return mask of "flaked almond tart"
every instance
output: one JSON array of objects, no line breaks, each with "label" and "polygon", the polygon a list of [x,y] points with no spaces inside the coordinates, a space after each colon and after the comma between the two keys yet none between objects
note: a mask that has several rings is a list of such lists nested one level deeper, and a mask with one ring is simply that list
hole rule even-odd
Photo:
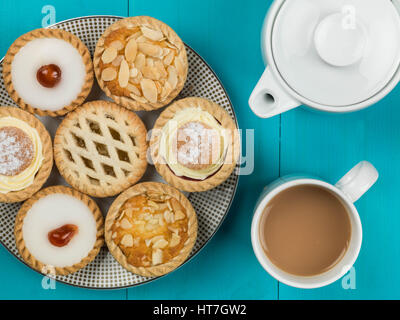
[{"label": "flaked almond tart", "polygon": [[170,272],[182,264],[186,259],[194,246],[197,236],[197,219],[196,214],[189,200],[178,190],[165,184],[156,182],[146,182],[135,185],[118,196],[109,209],[106,220],[105,229],[106,242],[110,251],[116,260],[127,270],[142,276],[160,276]]},{"label": "flaked almond tart", "polygon": [[174,99],[182,89],[186,80],[188,69],[188,64],[185,46],[177,34],[166,24],[154,18],[146,16],[137,16],[120,20],[108,27],[97,43],[94,58],[94,67],[98,82],[103,91],[118,104],[133,110],[152,110],[160,108],[166,105]]}]

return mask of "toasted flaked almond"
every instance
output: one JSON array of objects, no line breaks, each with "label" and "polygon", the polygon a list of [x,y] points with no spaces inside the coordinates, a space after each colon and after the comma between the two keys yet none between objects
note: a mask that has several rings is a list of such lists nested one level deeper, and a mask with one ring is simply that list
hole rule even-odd
[{"label": "toasted flaked almond", "polygon": [[112,62],[112,65],[116,67],[118,67],[119,66],[121,62],[124,57],[122,55],[118,55]]},{"label": "toasted flaked almond", "polygon": [[167,205],[170,211],[173,211],[173,209],[171,205],[171,199],[167,201]]},{"label": "toasted flaked almond", "polygon": [[106,68],[102,71],[101,78],[104,81],[111,81],[115,79],[117,75],[117,71],[113,68],[111,67],[107,67],[109,68]]},{"label": "toasted flaked almond", "polygon": [[181,210],[181,206],[179,202],[175,198],[171,198],[170,201],[172,209],[175,212]]},{"label": "toasted flaked almond", "polygon": [[122,49],[124,48],[122,47],[124,47],[122,42],[118,40],[114,40],[116,41],[111,42],[109,46],[114,48],[118,51]]},{"label": "toasted flaked almond", "polygon": [[162,92],[162,88],[163,90],[162,86],[159,81],[155,81],[155,84],[157,88],[157,92],[159,96]]},{"label": "toasted flaked almond", "polygon": [[157,219],[153,219],[149,220],[149,223],[156,225],[158,225],[158,221],[160,220]]},{"label": "toasted flaked almond", "polygon": [[137,73],[136,77],[131,77],[130,80],[132,83],[139,85],[141,80],[143,79],[143,76],[141,71],[138,71],[138,75]]},{"label": "toasted flaked almond", "polygon": [[147,202],[149,206],[151,206],[155,208],[159,208],[159,205],[155,202],[151,200],[148,200]]},{"label": "toasted flaked almond", "polygon": [[163,48],[163,52],[162,56],[164,57],[168,55],[171,51],[169,48]]},{"label": "toasted flaked almond", "polygon": [[179,57],[176,57],[174,61],[174,65],[178,74],[181,76],[183,76],[185,73],[185,71],[183,63],[181,57],[177,56]]},{"label": "toasted flaked almond", "polygon": [[142,36],[142,32],[140,31],[138,31],[128,37],[127,40],[129,41],[131,39],[135,39],[135,40],[141,36]]},{"label": "toasted flaked almond", "polygon": [[144,103],[144,104],[148,103],[147,99],[146,99],[143,97],[136,95],[132,93],[131,92],[130,97],[136,101],[141,102],[139,103]]},{"label": "toasted flaked almond", "polygon": [[148,261],[144,261],[142,262],[143,266],[147,267],[151,265],[152,264]]},{"label": "toasted flaked almond", "polygon": [[161,74],[159,73],[157,68],[149,66],[146,65],[142,70],[142,73],[144,77],[152,80],[158,80],[161,78]]},{"label": "toasted flaked almond", "polygon": [[167,210],[164,213],[164,218],[167,223],[173,223],[174,221],[174,215],[171,211]]},{"label": "toasted flaked almond", "polygon": [[142,70],[143,68],[146,64],[146,58],[144,54],[140,52],[139,52],[136,57],[135,62],[135,66],[138,70]]},{"label": "toasted flaked almond", "polygon": [[142,33],[137,39],[136,37],[136,42],[139,43],[143,43],[148,41],[148,37],[147,39]]},{"label": "toasted flaked almond", "polygon": [[117,232],[114,232],[112,235],[112,239],[115,239],[117,236]]},{"label": "toasted flaked almond", "polygon": [[129,229],[133,226],[132,225],[129,221],[128,219],[124,218],[121,222],[121,227],[124,229]]},{"label": "toasted flaked almond", "polygon": [[162,90],[160,97],[160,100],[163,101],[167,98],[173,89],[172,88],[172,87],[169,82],[166,82],[163,87]]},{"label": "toasted flaked almond", "polygon": [[138,50],[146,55],[153,57],[160,57],[162,54],[162,48],[156,45],[151,44],[149,43],[142,42],[138,43]]},{"label": "toasted flaked almond", "polygon": [[105,49],[102,55],[102,58],[101,58],[103,62],[104,63],[106,64],[111,62],[116,58],[117,54],[117,50],[113,47],[109,47]]},{"label": "toasted flaked almond", "polygon": [[125,59],[129,62],[135,61],[136,56],[138,47],[135,39],[130,39],[127,44],[125,48]]},{"label": "toasted flaked almond", "polygon": [[167,80],[170,84],[173,89],[175,89],[177,85],[178,81],[178,79],[175,67],[172,66],[168,66],[168,80]]},{"label": "toasted flaked almond", "polygon": [[164,65],[168,66],[169,65],[171,64],[175,56],[174,52],[172,51],[170,51],[165,57],[163,60]]},{"label": "toasted flaked almond", "polygon": [[142,79],[142,81],[140,83],[141,89],[144,97],[151,103],[156,103],[157,101],[157,89],[155,83],[150,79]]},{"label": "toasted flaked almond", "polygon": [[165,239],[161,239],[155,242],[154,243],[152,247],[154,248],[152,249],[159,249],[157,248],[161,249],[165,248],[169,243]]},{"label": "toasted flaked almond", "polygon": [[185,219],[186,216],[185,213],[180,210],[179,210],[175,212],[175,216],[174,216],[176,221],[180,220]]},{"label": "toasted flaked almond", "polygon": [[161,249],[157,249],[152,252],[152,265],[158,265],[162,263],[163,259],[163,251]]},{"label": "toasted flaked almond", "polygon": [[164,239],[164,236],[162,235],[157,235],[159,236],[154,236],[154,237],[150,239],[152,243],[154,243],[159,240],[162,239]]},{"label": "toasted flaked almond", "polygon": [[140,238],[133,238],[133,245],[137,247],[138,245],[139,247],[140,242]]},{"label": "toasted flaked almond", "polygon": [[133,245],[133,239],[132,235],[128,234],[125,234],[121,240],[120,244],[126,247],[132,247]]},{"label": "toasted flaked almond", "polygon": [[147,223],[145,226],[146,231],[151,231],[157,228],[157,225],[151,223]]},{"label": "toasted flaked almond", "polygon": [[177,47],[173,44],[171,42],[167,41],[166,43],[167,47],[171,48],[172,49],[177,50]]},{"label": "toasted flaked almond", "polygon": [[130,71],[130,77],[135,78],[138,74],[139,70],[138,69],[134,67],[135,68],[131,68]]},{"label": "toasted flaked almond", "polygon": [[150,239],[145,239],[145,244],[148,248],[151,244],[152,240]]},{"label": "toasted flaked almond", "polygon": [[168,226],[168,229],[173,233],[178,234],[179,233],[179,229],[175,228],[171,226]]},{"label": "toasted flaked almond", "polygon": [[120,87],[124,88],[127,86],[129,79],[129,68],[128,64],[125,59],[122,59],[120,66],[118,77],[118,80]]},{"label": "toasted flaked almond", "polygon": [[134,85],[130,83],[129,82],[126,88],[132,93],[138,96],[141,96],[141,93],[139,89]]},{"label": "toasted flaked almond", "polygon": [[161,78],[167,78],[168,74],[166,69],[165,68],[163,64],[160,60],[157,60],[154,62],[154,66],[160,74],[161,76]]},{"label": "toasted flaked almond", "polygon": [[146,59],[146,66],[148,66],[153,67],[154,65],[154,60],[152,58],[148,57]]},{"label": "toasted flaked almond", "polygon": [[177,233],[173,233],[170,241],[169,244],[170,247],[174,247],[180,243],[181,239],[181,238]]},{"label": "toasted flaked almond", "polygon": [[159,217],[159,225],[161,226],[165,226],[165,222],[163,218],[164,217]]},{"label": "toasted flaked almond", "polygon": [[140,26],[141,30],[144,36],[151,40],[156,41],[160,41],[164,39],[164,36],[162,32],[158,30],[154,30],[149,28],[145,26]]}]

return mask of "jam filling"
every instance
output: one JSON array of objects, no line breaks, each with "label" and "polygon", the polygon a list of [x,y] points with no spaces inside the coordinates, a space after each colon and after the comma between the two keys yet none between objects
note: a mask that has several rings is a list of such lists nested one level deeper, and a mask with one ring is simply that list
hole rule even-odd
[{"label": "jam filling", "polygon": [[48,233],[48,238],[51,244],[58,247],[62,247],[66,246],[78,231],[78,227],[76,225],[72,224],[67,224],[53,230]]},{"label": "jam filling", "polygon": [[44,87],[48,88],[52,88],[54,87],[60,82],[62,73],[60,68],[57,65],[53,64],[48,64],[50,65],[45,65],[39,68],[37,72],[36,77],[39,83]]}]

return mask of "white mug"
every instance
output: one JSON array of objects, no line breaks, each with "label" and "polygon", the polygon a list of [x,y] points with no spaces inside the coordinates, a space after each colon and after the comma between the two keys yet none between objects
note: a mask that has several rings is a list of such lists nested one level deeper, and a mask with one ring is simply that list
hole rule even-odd
[{"label": "white mug", "polygon": [[[271,6],[265,20],[261,34],[262,46],[262,53],[264,60],[268,65],[253,91],[249,99],[249,105],[252,111],[260,118],[269,118],[300,106],[305,105],[316,110],[335,113],[351,112],[365,108],[379,101],[388,94],[397,85],[400,80],[400,64],[393,64],[392,70],[393,74],[384,87],[376,92],[371,92],[371,95],[367,98],[360,99],[355,102],[340,104],[329,103],[325,101],[324,103],[301,93],[295,87],[291,86],[277,65],[277,60],[281,55],[276,55],[273,50],[273,39],[276,32],[274,25],[282,8],[288,2],[294,3],[294,1],[284,0],[275,0]],[[327,57],[318,50],[318,37],[314,36],[315,42],[315,60],[322,65],[329,65],[320,62],[326,60],[330,61],[332,57]],[[391,0],[392,11],[400,16],[400,0]],[[343,66],[339,63],[332,68],[334,74],[348,70],[347,65]],[[316,73],[312,64],[305,74],[306,78],[314,78]],[[336,52],[330,52],[333,50],[327,50],[329,55],[333,55],[333,58],[338,58],[343,54],[343,50]],[[355,53],[350,50],[345,58],[349,60],[348,64],[352,64],[352,59]],[[339,96],[334,92],[329,94],[329,89],[322,90],[320,89],[316,91],[322,92],[328,96]],[[380,44],[368,43],[368,36],[366,36],[366,47],[377,46]],[[347,90],[341,91],[343,96],[353,91],[344,85]],[[351,76],[344,78],[350,83],[356,83]],[[301,29],[303,23],[296,23],[292,22],[296,28]],[[364,71],[360,74],[378,74],[370,70]],[[297,42],[296,33],[294,33],[290,42]],[[375,59],[385,61],[384,57],[376,55]],[[299,9],[306,11],[308,6],[304,5]],[[304,34],[312,34],[311,30],[306,30]],[[328,43],[338,40],[338,35]],[[335,13],[332,14],[326,18],[334,18]],[[384,39],[389,32],[386,33],[382,31]],[[390,38],[389,43],[396,42]],[[321,0],[321,4],[329,0]],[[312,90],[313,86],[309,86],[308,90]],[[328,78],[330,74],[326,74],[325,79]],[[384,5],[389,5],[386,0]],[[379,27],[379,22],[374,24]],[[393,39],[398,39],[394,34]],[[365,35],[370,34],[365,31]],[[339,57],[334,55],[339,53]],[[323,25],[323,19],[320,25]],[[368,52],[369,49],[363,50]],[[359,2],[361,6],[363,2]]]},{"label": "white mug", "polygon": [[[378,172],[371,163],[364,161],[358,164],[334,185],[315,178],[303,176],[288,176],[280,178],[265,188],[260,197],[256,205],[251,228],[251,235],[253,250],[259,262],[266,271],[277,280],[283,283],[293,287],[308,289],[322,287],[330,284],[342,277],[351,269],[357,258],[361,247],[362,239],[362,227],[359,215],[353,203],[357,201],[378,179]],[[342,203],[346,206],[350,219],[352,231],[348,249],[343,258],[331,269],[321,274],[313,276],[297,276],[285,272],[273,264],[263,250],[260,239],[260,223],[264,209],[273,198],[282,191],[297,185],[314,185],[319,186],[333,192]]]}]

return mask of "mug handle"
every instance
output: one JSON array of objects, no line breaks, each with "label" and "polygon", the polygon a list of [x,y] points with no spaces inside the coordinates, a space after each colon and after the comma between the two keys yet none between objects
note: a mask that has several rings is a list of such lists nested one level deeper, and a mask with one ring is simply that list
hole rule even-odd
[{"label": "mug handle", "polygon": [[335,186],[343,192],[353,203],[363,196],[363,194],[369,190],[373,186],[377,180],[379,176],[379,174],[375,167],[369,162],[365,161],[362,161],[354,167],[342,178],[337,182]]},{"label": "mug handle", "polygon": [[269,118],[300,106],[300,102],[294,99],[284,91],[275,79],[269,67],[267,67],[252,93],[249,99],[249,106],[256,115],[261,118]]}]

